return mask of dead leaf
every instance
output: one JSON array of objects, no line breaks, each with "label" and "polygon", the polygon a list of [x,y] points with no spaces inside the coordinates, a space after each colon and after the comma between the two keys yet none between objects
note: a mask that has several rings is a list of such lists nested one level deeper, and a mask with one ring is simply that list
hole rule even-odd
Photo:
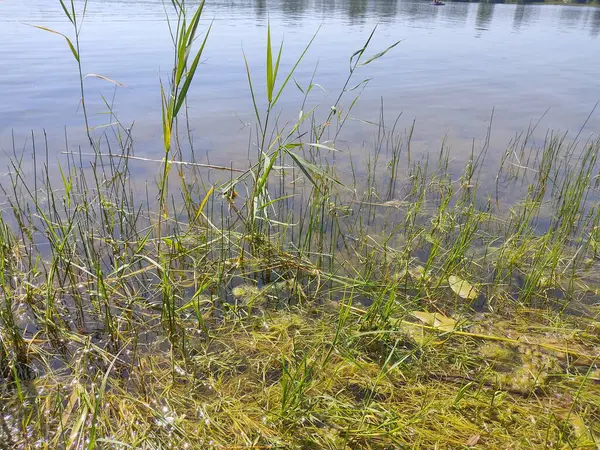
[{"label": "dead leaf", "polygon": [[478,434],[472,436],[466,441],[465,445],[471,447],[475,446],[479,441],[481,437],[482,436]]},{"label": "dead leaf", "polygon": [[85,74],[84,78],[92,77],[104,80],[121,87],[125,87],[125,85],[115,80],[114,80],[102,75],[91,73],[86,75]]},{"label": "dead leaf", "polygon": [[435,318],[434,319],[434,314],[429,313],[424,311],[413,311],[412,314],[414,317],[418,319],[425,324],[433,326]]},{"label": "dead leaf", "polygon": [[468,282],[457,276],[453,275],[448,278],[449,285],[453,292],[463,299],[472,300],[476,299],[478,295],[477,290]]},{"label": "dead leaf", "polygon": [[432,325],[436,328],[440,329],[441,331],[445,331],[449,332],[454,330],[456,326],[456,321],[453,319],[449,317],[444,316],[440,314],[437,314],[435,318],[434,325]]},{"label": "dead leaf", "polygon": [[455,320],[440,313],[431,313],[423,311],[416,311],[412,312],[413,316],[425,324],[441,330],[442,331],[451,331],[455,329],[456,324]]}]

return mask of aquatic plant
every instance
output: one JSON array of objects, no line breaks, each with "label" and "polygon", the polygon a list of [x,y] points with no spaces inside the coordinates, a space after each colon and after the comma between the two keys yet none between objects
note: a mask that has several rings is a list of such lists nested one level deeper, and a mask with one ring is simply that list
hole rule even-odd
[{"label": "aquatic plant", "polygon": [[[488,139],[460,170],[452,164],[447,146],[436,155],[421,157],[410,150],[414,125],[404,132],[385,123],[383,109],[371,150],[365,155],[340,155],[336,140],[367,80],[355,77],[398,43],[371,56],[371,38],[351,56],[348,78],[332,105],[309,105],[307,95],[315,84],[295,86],[304,93],[302,112],[293,123],[279,123],[278,102],[317,35],[282,76],[283,45],[274,52],[270,27],[266,31],[265,76],[262,83],[246,67],[256,118],[256,159],[247,167],[221,167],[183,159],[189,127],[181,114],[211,27],[201,36],[203,6],[173,0],[168,11],[174,51],[172,78],[160,85],[164,152],[156,185],[140,191],[132,178],[132,131],[115,119],[115,140],[102,140],[89,133],[92,153],[68,153],[54,174],[48,161],[49,147],[32,136],[34,175],[28,178],[25,160],[15,149],[9,181],[1,186],[8,202],[0,215],[0,372],[1,378],[0,448],[514,448],[596,448],[600,431],[598,352],[600,342],[597,293],[600,228],[598,156],[600,141],[552,133],[538,146],[531,129],[513,139],[497,166],[493,185],[481,181],[489,175]],[[257,100],[257,83],[265,84],[266,99]]]}]

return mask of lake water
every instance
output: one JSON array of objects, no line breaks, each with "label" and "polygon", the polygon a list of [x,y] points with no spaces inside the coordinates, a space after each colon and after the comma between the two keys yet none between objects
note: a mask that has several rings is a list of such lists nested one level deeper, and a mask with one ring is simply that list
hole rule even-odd
[{"label": "lake water", "polygon": [[[354,80],[371,79],[352,115],[357,119],[347,126],[338,146],[355,151],[369,147],[375,129],[365,122],[378,120],[382,103],[388,123],[401,113],[400,129],[406,129],[416,120],[414,139],[417,148],[436,151],[444,137],[456,159],[470,152],[472,139],[480,143],[485,137],[493,109],[492,148],[501,149],[513,136],[541,118],[541,135],[548,129],[572,130],[575,135],[600,98],[600,8],[577,6],[526,5],[449,2],[443,7],[432,7],[427,0],[209,0],[201,27],[205,29],[213,19],[213,29],[190,98],[190,118],[197,150],[222,164],[246,156],[254,118],[243,61],[244,51],[258,86],[264,86],[265,30],[270,20],[275,41],[285,40],[282,68],[284,74],[316,31],[320,31],[294,78],[306,88],[316,67],[315,80],[323,89],[314,88],[309,101],[330,107],[348,72],[349,58],[361,46],[378,23],[370,53],[376,53],[401,38],[402,42],[382,59],[362,68]],[[43,25],[71,35],[70,23],[63,16],[58,0],[0,0],[0,173],[4,172],[14,140],[17,151],[29,152],[31,129],[38,135],[46,129],[51,154],[59,155],[64,149],[65,126],[71,146],[85,142],[79,100],[77,66],[63,38],[27,25]],[[105,75],[126,85],[117,89],[105,81],[89,77],[85,82],[88,106],[94,126],[109,122],[103,98],[112,103],[122,124],[135,123],[136,155],[161,157],[160,79],[167,80],[173,53],[162,0],[90,0],[81,36],[83,72]],[[298,116],[302,95],[292,83],[281,105],[283,119]],[[584,136],[600,132],[600,110],[594,113],[583,130]]]}]

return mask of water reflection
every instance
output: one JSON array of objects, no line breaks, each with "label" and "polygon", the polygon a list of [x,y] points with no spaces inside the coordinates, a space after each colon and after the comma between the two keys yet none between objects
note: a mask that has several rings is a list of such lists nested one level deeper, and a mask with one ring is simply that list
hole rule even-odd
[{"label": "water reflection", "polygon": [[476,22],[475,26],[476,30],[483,31],[488,30],[493,17],[495,5],[494,3],[479,3],[477,11]]},{"label": "water reflection", "polygon": [[430,14],[431,6],[427,5],[427,9],[425,9],[423,4],[415,2],[401,2],[398,14],[403,18],[410,22],[418,22],[423,21],[430,18]]},{"label": "water reflection", "polygon": [[375,3],[376,13],[381,19],[386,21],[396,16],[398,12],[397,6],[398,4],[398,0],[377,0]]},{"label": "water reflection", "polygon": [[579,23],[583,16],[584,10],[580,7],[569,7],[565,6],[561,11],[560,18],[561,24],[566,28],[577,28]]},{"label": "water reflection", "polygon": [[334,0],[316,0],[314,4],[315,9],[323,14],[323,16],[330,16],[337,11],[336,4]]},{"label": "water reflection", "polygon": [[515,9],[513,20],[513,29],[519,32],[522,26],[531,24],[539,13],[539,8],[538,8],[523,4],[518,4]]},{"label": "water reflection", "polygon": [[281,0],[281,9],[285,16],[290,19],[298,19],[302,17],[306,10],[308,5],[308,0]]},{"label": "water reflection", "polygon": [[594,10],[591,14],[590,21],[590,32],[591,36],[596,37],[600,35],[600,8]]},{"label": "water reflection", "polygon": [[266,0],[255,0],[254,3],[254,8],[256,16],[259,20],[265,17],[267,10]]},{"label": "water reflection", "polygon": [[[348,56],[362,44],[377,22],[381,24],[372,47],[373,52],[400,38],[407,42],[365,70],[365,78],[372,75],[378,79],[370,88],[357,115],[364,119],[379,109],[379,96],[383,96],[398,109],[429,121],[422,128],[435,130],[421,140],[434,139],[436,130],[451,130],[459,139],[472,137],[480,131],[481,117],[489,118],[489,110],[496,105],[506,116],[501,132],[520,131],[522,124],[540,116],[550,106],[556,109],[560,127],[574,128],[586,120],[577,115],[586,103],[600,98],[597,85],[589,81],[600,69],[594,48],[600,34],[600,9],[585,6],[476,4],[449,0],[444,7],[432,7],[429,0],[209,0],[204,28],[212,16],[218,19],[210,41],[208,57],[191,103],[206,101],[209,107],[196,109],[195,116],[211,132],[202,144],[209,148],[239,148],[238,135],[224,131],[238,128],[237,114],[251,113],[247,82],[240,57],[240,42],[252,63],[258,65],[264,56],[264,26],[269,16],[278,37],[293,25],[298,25],[286,39],[286,52],[298,56],[320,23],[324,26],[308,58],[327,59],[318,73],[318,82],[332,90],[346,74]],[[72,62],[63,42],[22,24],[26,21],[51,26],[62,15],[60,4],[46,0],[0,1],[9,13],[0,15],[0,57],[4,70],[0,70],[0,90],[5,101],[0,104],[0,164],[5,141],[10,149],[10,128],[81,126],[81,112],[77,110],[77,94],[73,92]],[[117,101],[123,117],[134,119],[147,112],[137,125],[149,130],[147,142],[154,142],[155,123],[151,117],[160,117],[160,104],[156,102],[156,77],[172,59],[163,0],[91,0],[84,42],[90,56],[88,70],[108,75],[130,86],[119,90]],[[90,108],[95,113],[106,109],[97,93],[104,88],[98,80],[89,80]],[[535,81],[550,65],[570,77],[556,77],[541,86]],[[297,75],[304,82],[314,67],[312,59],[301,66]],[[364,139],[359,126],[348,128],[352,141]],[[527,73],[537,74],[511,86],[509,77]],[[576,64],[586,69],[568,72]],[[475,41],[476,32],[487,39]],[[569,54],[557,62],[556,54]],[[589,129],[598,130],[597,120]],[[507,64],[511,57],[520,63]],[[322,93],[315,88],[314,98]],[[474,70],[463,70],[471,64]]]},{"label": "water reflection", "polygon": [[472,3],[468,2],[462,2],[458,3],[454,3],[443,9],[443,16],[446,22],[455,26],[465,26],[470,10]]},{"label": "water reflection", "polygon": [[[340,14],[350,19],[350,24],[361,24],[373,18],[383,22],[391,22],[397,20],[403,20],[418,27],[422,26],[429,27],[439,16],[446,26],[466,26],[471,8],[476,8],[474,27],[477,32],[475,37],[480,37],[484,31],[489,31],[498,2],[502,4],[505,0],[492,0],[475,4],[462,0],[451,1],[443,8],[431,8],[428,0],[251,0],[256,18],[264,19],[269,11],[281,13],[287,25],[302,25],[303,21],[314,19],[321,20]],[[561,31],[569,30],[580,27],[583,21],[593,37],[600,35],[600,9],[583,7],[561,6],[557,15]],[[520,32],[538,22],[541,14],[550,9],[550,5],[544,9],[529,3],[536,0],[522,0],[526,3],[515,4],[512,22],[513,31]],[[239,10],[249,6],[248,2],[240,3],[227,0],[217,0],[215,4],[219,8],[223,8]],[[504,15],[509,11],[504,9],[500,12]]]},{"label": "water reflection", "polygon": [[347,10],[348,15],[352,20],[353,23],[357,22],[361,23],[365,20],[367,10],[368,0],[349,0],[345,6]]}]

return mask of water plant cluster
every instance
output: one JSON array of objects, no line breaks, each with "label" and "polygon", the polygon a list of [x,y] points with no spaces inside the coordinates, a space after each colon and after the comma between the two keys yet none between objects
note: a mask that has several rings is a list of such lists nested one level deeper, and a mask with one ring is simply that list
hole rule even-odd
[{"label": "water plant cluster", "polygon": [[[210,26],[203,19],[203,5],[174,0],[165,5],[173,43],[173,71],[161,84],[163,155],[156,163],[156,179],[141,185],[131,167],[144,162],[134,155],[134,127],[121,123],[109,104],[111,126],[91,129],[85,105],[85,79],[79,45],[88,2],[60,1],[74,33],[63,36],[77,63],[89,148],[65,154],[55,169],[45,139],[32,135],[32,159],[14,149],[9,175],[1,181],[0,241],[0,449],[193,449],[590,448],[600,447],[600,299],[598,292],[600,245],[599,139],[551,132],[540,142],[535,124],[509,142],[504,154],[491,154],[489,140],[471,149],[467,164],[458,168],[447,145],[425,156],[411,149],[413,131],[380,117],[368,152],[353,155],[337,150],[337,140],[366,84],[362,73],[394,47],[371,50],[371,37],[349,59],[349,76],[332,105],[310,105],[309,94],[317,82],[302,86],[293,76],[306,51],[319,42],[314,37],[285,74],[280,69],[284,45],[274,44],[267,29],[264,73],[247,73],[255,114],[248,165],[217,166],[183,158],[193,153],[186,99],[206,45],[210,45]],[[288,88],[306,94],[296,121],[282,122],[277,104]]]}]

